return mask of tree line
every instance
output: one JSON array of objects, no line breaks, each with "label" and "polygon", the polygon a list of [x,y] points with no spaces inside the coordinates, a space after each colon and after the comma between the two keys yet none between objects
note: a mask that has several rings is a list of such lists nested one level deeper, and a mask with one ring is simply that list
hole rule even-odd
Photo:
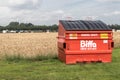
[{"label": "tree line", "polygon": [[[15,22],[11,22],[6,26],[0,26],[0,31],[5,30],[40,30],[44,32],[48,30],[54,32],[52,31],[56,31],[57,33],[58,29],[58,25],[54,24],[54,25],[47,26],[49,25],[35,25],[31,23],[23,23]],[[109,27],[116,30],[120,29],[120,25],[116,24],[115,25],[111,24],[113,25],[108,25]]]},{"label": "tree line", "polygon": [[56,31],[58,30],[58,25],[54,24],[54,25],[47,26],[49,25],[35,25],[31,23],[23,23],[15,22],[11,22],[6,26],[0,26],[0,31],[5,30],[40,30],[44,32],[48,30],[53,31],[51,32]]},{"label": "tree line", "polygon": [[120,30],[120,25],[116,24],[111,24],[113,25],[108,25],[109,27],[116,30]]}]

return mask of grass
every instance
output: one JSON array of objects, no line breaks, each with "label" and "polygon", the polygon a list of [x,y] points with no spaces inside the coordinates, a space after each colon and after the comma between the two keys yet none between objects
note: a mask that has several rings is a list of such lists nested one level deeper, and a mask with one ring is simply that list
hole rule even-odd
[{"label": "grass", "polygon": [[120,49],[114,49],[113,54],[113,59],[112,63],[94,63],[84,64],[70,65],[66,65],[58,60],[56,57],[47,57],[43,59],[39,60],[37,59],[33,61],[31,60],[27,60],[20,58],[18,59],[20,60],[15,61],[13,61],[17,59],[15,58],[12,59],[14,60],[10,60],[9,58],[5,60],[1,60],[0,63],[0,80],[120,80]]},{"label": "grass", "polygon": [[24,57],[18,54],[19,55],[7,55],[1,60],[11,61],[15,62],[24,61],[39,61],[53,59],[57,59],[57,55],[38,55],[34,57]]}]

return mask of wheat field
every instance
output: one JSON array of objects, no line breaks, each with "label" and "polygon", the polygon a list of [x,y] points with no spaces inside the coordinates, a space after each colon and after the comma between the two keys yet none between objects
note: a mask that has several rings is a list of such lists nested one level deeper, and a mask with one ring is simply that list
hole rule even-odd
[{"label": "wheat field", "polygon": [[[49,55],[47,54],[53,55],[57,55],[57,33],[16,33],[18,34],[14,33],[8,33],[6,34],[0,34],[0,57],[2,57],[6,55],[21,55],[23,57],[34,57],[38,55]],[[115,44],[115,48],[116,47],[120,48],[120,32],[114,32],[113,36]]]},{"label": "wheat field", "polygon": [[18,33],[20,34],[12,33],[8,33],[6,34],[0,34],[0,53],[1,57],[7,55],[21,55],[23,57],[33,57],[39,55],[46,55],[50,54],[52,55],[56,55],[57,51],[57,40],[56,36],[57,38],[57,33]]},{"label": "wheat field", "polygon": [[114,46],[116,48],[120,48],[120,32],[114,32],[113,34]]}]

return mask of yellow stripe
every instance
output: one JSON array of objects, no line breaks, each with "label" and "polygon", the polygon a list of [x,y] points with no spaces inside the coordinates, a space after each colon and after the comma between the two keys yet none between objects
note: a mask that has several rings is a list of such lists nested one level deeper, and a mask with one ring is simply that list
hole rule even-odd
[{"label": "yellow stripe", "polygon": [[108,34],[104,33],[105,34],[100,34],[100,38],[103,39],[108,39]]}]

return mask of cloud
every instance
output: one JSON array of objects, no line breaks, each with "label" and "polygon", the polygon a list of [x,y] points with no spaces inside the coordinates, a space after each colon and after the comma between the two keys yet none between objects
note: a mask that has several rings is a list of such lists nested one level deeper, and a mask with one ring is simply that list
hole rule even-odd
[{"label": "cloud", "polygon": [[35,12],[31,10],[19,10],[21,11],[16,11],[12,12],[11,10],[11,14],[13,15],[9,16],[8,16],[5,18],[3,19],[7,19],[5,20],[9,19],[9,22],[14,21],[23,22],[27,22],[25,23],[31,22],[35,24],[44,24],[48,25],[49,23],[49,25],[54,24],[58,22],[58,20],[63,19],[67,18],[66,17],[66,16],[70,16],[71,14],[62,10],[58,10],[46,11],[39,11],[39,10]]},{"label": "cloud", "polygon": [[64,10],[60,9],[54,9],[56,10],[52,9],[49,10],[43,9],[42,10],[38,8],[40,8],[40,5],[37,5],[42,1],[40,0],[7,0],[9,1],[5,0],[7,1],[3,3],[5,4],[3,5],[0,4],[0,9],[1,9],[0,13],[0,17],[1,21],[0,20],[0,25],[6,25],[10,22],[13,21],[24,22],[28,23],[26,22],[31,22],[31,23],[40,25],[41,23],[41,25],[44,24],[48,25],[57,23],[59,19],[63,19],[67,16],[71,16],[72,15],[68,12]]},{"label": "cloud", "polygon": [[102,15],[107,16],[111,16],[116,15],[120,15],[120,11],[115,11],[110,13],[105,13]]},{"label": "cloud", "polygon": [[95,20],[99,17],[97,16],[82,16],[82,19],[85,20]]},{"label": "cloud", "polygon": [[28,10],[32,9],[36,9],[39,8],[42,2],[42,0],[8,0],[8,4],[9,8],[16,10],[17,10],[30,9]]},{"label": "cloud", "polygon": [[120,0],[97,0],[95,1],[104,2],[120,2]]},{"label": "cloud", "polygon": [[8,7],[0,7],[0,19],[1,21],[5,18],[3,17],[9,17],[9,13],[10,11]]},{"label": "cloud", "polygon": [[90,0],[92,1],[86,0],[0,0],[0,16],[1,22],[0,20],[0,25],[6,25],[10,22],[13,21],[26,22],[30,22],[34,24],[44,24],[48,25],[51,24],[55,24],[57,23],[59,19],[67,19],[71,17],[71,19],[94,19],[92,20],[100,19],[109,23],[117,24],[116,23],[120,24],[119,22],[120,20],[119,16],[120,12],[120,6],[119,8],[120,2],[120,0]]}]

